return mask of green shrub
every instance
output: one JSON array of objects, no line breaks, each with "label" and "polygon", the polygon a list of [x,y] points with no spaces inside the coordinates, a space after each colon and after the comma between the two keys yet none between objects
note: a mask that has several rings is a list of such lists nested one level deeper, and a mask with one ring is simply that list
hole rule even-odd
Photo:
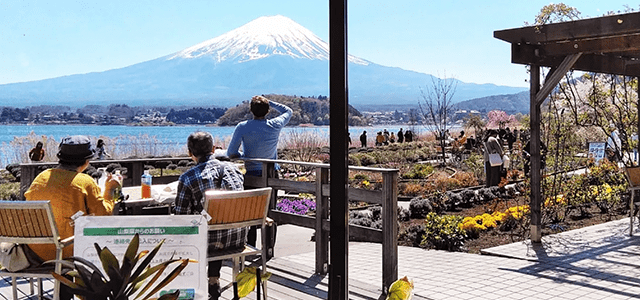
[{"label": "green shrub", "polygon": [[367,166],[371,165],[376,164],[376,158],[367,153],[357,153],[359,154],[355,154],[354,157],[358,158],[362,166]]},{"label": "green shrub", "polygon": [[360,159],[357,155],[349,155],[348,158],[348,164],[354,166],[362,166]]},{"label": "green shrub", "polygon": [[378,152],[372,152],[369,154],[373,157],[374,157],[376,165],[377,164],[381,164],[386,163],[390,161],[388,156],[384,153],[387,153],[387,151],[382,151]]},{"label": "green shrub", "polygon": [[18,182],[10,182],[6,183],[0,184],[0,200],[17,200],[18,196],[20,192],[20,183]]},{"label": "green shrub", "polygon": [[409,179],[422,179],[426,178],[434,172],[434,168],[430,165],[426,164],[415,164],[410,171],[406,173],[401,175],[402,178]]},{"label": "green shrub", "polygon": [[358,173],[354,175],[354,179],[359,180],[365,180],[370,181],[369,176],[365,175],[367,174]]},{"label": "green shrub", "polygon": [[411,224],[399,233],[398,240],[413,247],[419,247],[422,241],[422,237],[424,236],[424,224]]},{"label": "green shrub", "polygon": [[424,230],[425,232],[420,246],[424,248],[430,248],[439,250],[460,251],[467,236],[465,230],[462,229],[460,225],[462,223],[463,217],[454,215],[438,215],[432,212],[427,214],[424,225]]}]

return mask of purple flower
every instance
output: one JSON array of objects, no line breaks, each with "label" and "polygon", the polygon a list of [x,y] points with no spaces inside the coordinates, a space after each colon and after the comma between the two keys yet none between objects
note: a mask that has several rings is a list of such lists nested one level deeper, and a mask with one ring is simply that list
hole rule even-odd
[{"label": "purple flower", "polygon": [[303,215],[307,214],[310,211],[314,211],[316,207],[316,202],[310,199],[294,200],[293,201],[287,198],[283,198],[276,205],[276,210],[294,214]]}]

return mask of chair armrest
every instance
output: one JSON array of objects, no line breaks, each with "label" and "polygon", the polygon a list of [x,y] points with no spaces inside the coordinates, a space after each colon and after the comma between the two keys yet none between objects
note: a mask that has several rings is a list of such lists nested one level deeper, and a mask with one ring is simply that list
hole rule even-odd
[{"label": "chair armrest", "polygon": [[64,239],[59,242],[64,246],[62,247],[65,247],[74,243],[74,236],[70,236],[70,237]]}]

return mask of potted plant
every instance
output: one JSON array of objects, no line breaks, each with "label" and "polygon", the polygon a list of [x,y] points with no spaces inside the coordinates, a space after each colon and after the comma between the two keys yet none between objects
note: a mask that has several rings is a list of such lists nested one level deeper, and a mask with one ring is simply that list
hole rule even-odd
[{"label": "potted plant", "polygon": [[[72,277],[73,281],[57,273],[53,273],[54,277],[62,283],[71,288],[73,293],[86,299],[99,300],[155,299],[150,297],[159,291],[179,275],[189,262],[198,262],[190,259],[171,259],[150,268],[149,264],[157,253],[164,242],[164,239],[151,251],[146,250],[138,253],[139,243],[139,236],[137,233],[130,242],[125,253],[121,264],[107,247],[101,248],[98,244],[94,244],[105,274],[91,262],[81,257],[72,257],[61,261],[55,260],[46,263],[61,262],[65,268],[72,269],[64,274]],[[175,262],[178,266],[152,288],[167,267]],[[173,293],[163,295],[157,300],[173,300],[178,299],[179,289]]]}]

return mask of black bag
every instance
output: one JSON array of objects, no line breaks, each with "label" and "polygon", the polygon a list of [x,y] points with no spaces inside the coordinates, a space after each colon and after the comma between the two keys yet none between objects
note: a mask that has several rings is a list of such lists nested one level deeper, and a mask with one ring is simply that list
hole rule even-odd
[{"label": "black bag", "polygon": [[274,249],[276,241],[277,231],[277,225],[275,221],[272,221],[271,223],[267,225],[265,229],[265,233],[267,238],[267,255],[266,259],[267,261],[271,259],[274,255]]}]

